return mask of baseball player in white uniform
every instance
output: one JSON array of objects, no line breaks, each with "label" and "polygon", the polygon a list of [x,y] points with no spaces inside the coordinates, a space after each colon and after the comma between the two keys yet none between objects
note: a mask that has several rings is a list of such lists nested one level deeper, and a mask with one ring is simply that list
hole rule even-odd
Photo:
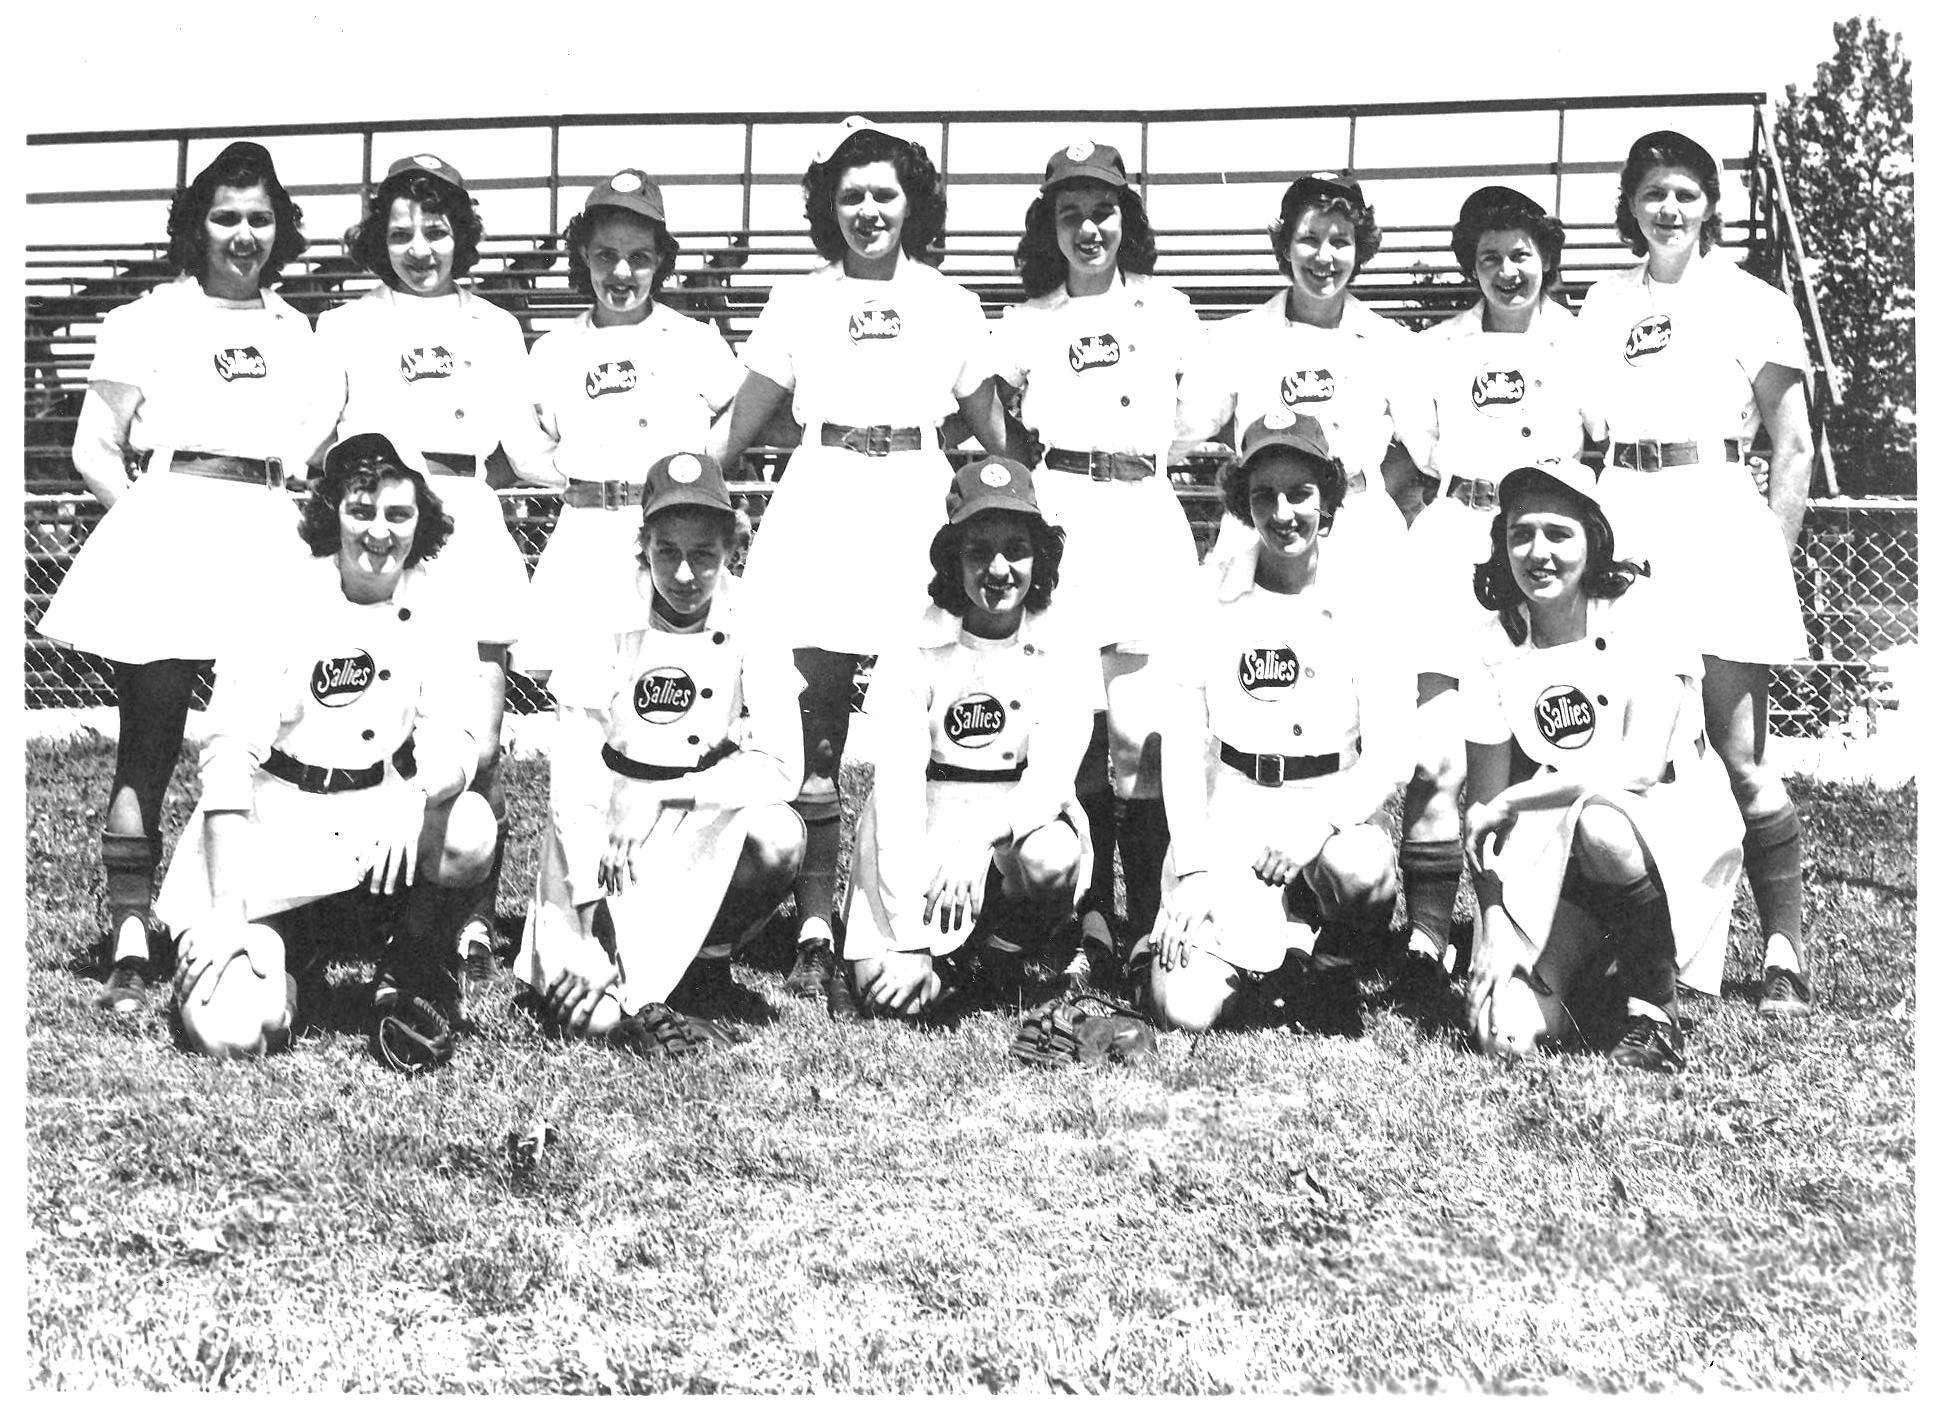
[{"label": "baseball player in white uniform", "polygon": [[1221,483],[1227,512],[1252,518],[1257,542],[1203,568],[1207,587],[1174,656],[1180,695],[1163,735],[1169,749],[1206,748],[1204,760],[1169,757],[1162,767],[1173,839],[1164,871],[1148,988],[1152,1010],[1160,1024],[1199,1032],[1219,1022],[1243,988],[1297,953],[1307,965],[1306,1014],[1312,1024],[1335,1024],[1354,1014],[1353,962],[1340,934],[1318,949],[1319,922],[1376,933],[1387,928],[1397,891],[1395,855],[1382,804],[1409,774],[1412,689],[1407,652],[1394,646],[1395,612],[1377,581],[1335,566],[1339,552],[1323,537],[1342,500],[1348,477],[1317,420],[1303,413],[1278,413],[1252,424]]},{"label": "baseball player in white uniform", "polygon": [[[1353,278],[1380,248],[1381,231],[1357,181],[1336,173],[1311,173],[1290,183],[1270,233],[1273,252],[1290,285],[1260,306],[1213,325],[1201,360],[1191,365],[1182,380],[1179,436],[1189,441],[1216,438],[1231,419],[1236,438],[1267,415],[1307,414],[1319,422],[1349,475],[1350,490],[1329,537],[1338,559],[1350,565],[1394,568],[1407,522],[1420,503],[1418,475],[1425,417],[1411,375],[1409,332],[1368,308],[1348,290]],[[1255,539],[1245,521],[1224,517],[1210,559],[1223,559]]]},{"label": "baseball player in white uniform", "polygon": [[521,668],[534,674],[550,669],[555,639],[610,617],[633,617],[642,475],[660,456],[706,449],[711,423],[731,404],[744,370],[715,326],[675,312],[658,298],[675,265],[679,245],[668,231],[661,189],[640,170],[626,167],[596,185],[564,234],[572,286],[592,299],[591,309],[571,324],[544,333],[531,350],[531,379],[540,428],[553,443],[552,462],[566,479],[565,504],[534,572],[532,633],[517,651]]},{"label": "baseball player in white uniform", "polygon": [[[952,468],[939,447],[939,423],[956,410],[987,451],[1005,450],[987,323],[977,298],[918,257],[944,228],[945,202],[940,176],[922,146],[853,115],[829,137],[804,175],[805,215],[824,267],[778,282],[741,354],[748,372],[713,451],[726,469],[738,459],[785,399],[805,434],[754,538],[744,577],[749,604],[793,649],[805,686],[802,698],[805,782],[797,804],[809,831],[803,869],[797,885],[798,955],[786,985],[796,994],[817,994],[830,984],[840,809],[838,779],[858,664],[901,634],[922,611],[928,571],[923,557]],[[833,575],[858,561],[867,571],[868,588],[848,591]]]},{"label": "baseball player in white uniform", "polygon": [[1465,826],[1481,917],[1468,994],[1471,1030],[1482,1050],[1514,1057],[1568,1031],[1567,997],[1615,960],[1618,988],[1626,998],[1625,1028],[1610,1058],[1633,1068],[1669,1070],[1685,1063],[1678,987],[1717,996],[1740,859],[1740,826],[1723,767],[1708,746],[1686,611],[1662,606],[1654,579],[1632,584],[1639,567],[1614,559],[1611,529],[1600,507],[1605,488],[1588,468],[1568,459],[1518,467],[1503,477],[1490,561],[1477,580],[1478,600],[1499,617],[1485,630],[1461,685],[1469,750],[1469,797]]},{"label": "baseball player in white uniform", "polygon": [[1492,184],[1474,191],[1463,203],[1450,240],[1459,270],[1480,288],[1480,300],[1467,311],[1422,333],[1414,343],[1428,426],[1424,468],[1436,479],[1436,493],[1410,527],[1406,546],[1421,647],[1418,662],[1417,767],[1406,793],[1400,862],[1409,919],[1409,949],[1426,963],[1452,966],[1451,923],[1462,867],[1460,792],[1465,754],[1454,692],[1485,614],[1472,596],[1475,567],[1487,558],[1500,474],[1537,458],[1578,458],[1586,441],[1568,309],[1547,295],[1557,280],[1565,234],[1562,224],[1521,192]]},{"label": "baseball player in white uniform", "polygon": [[1111,927],[1115,844],[1125,869],[1128,943],[1150,931],[1167,837],[1159,777],[1158,680],[1150,664],[1154,643],[1193,590],[1198,551],[1168,474],[1182,371],[1199,356],[1204,330],[1185,296],[1152,276],[1158,250],[1143,205],[1115,147],[1081,139],[1052,153],[1016,254],[1028,301],[1006,309],[995,331],[1000,379],[1019,392],[1022,429],[1012,432],[1012,448],[1035,453],[1037,498],[1068,541],[1061,569],[1060,613],[1100,646],[1107,707],[1098,714],[1077,789],[1090,829],[1094,859],[1082,930],[1081,951],[1117,963]]},{"label": "baseball player in white uniform", "polygon": [[[1737,268],[1719,249],[1719,175],[1711,155],[1683,134],[1659,130],[1635,142],[1620,181],[1618,228],[1644,262],[1590,290],[1578,320],[1592,418],[1611,443],[1603,492],[1623,552],[1642,555],[1688,617],[1706,663],[1703,689],[1708,737],[1725,764],[1746,825],[1745,862],[1764,935],[1763,1016],[1805,1015],[1811,1002],[1807,954],[1801,927],[1800,824],[1779,771],[1766,760],[1766,695],[1772,665],[1803,658],[1808,651],[1789,559],[1803,519],[1812,461],[1808,396],[1809,368],[1798,319],[1784,294]],[[1771,442],[1769,485],[1762,499],[1743,463],[1763,427]]]},{"label": "baseball player in white uniform", "polygon": [[[468,791],[484,743],[472,690],[475,658],[464,626],[450,619],[429,568],[451,528],[414,449],[383,433],[352,433],[332,446],[303,516],[303,532],[314,556],[251,594],[264,611],[219,659],[198,801],[165,878],[155,910],[180,939],[176,1005],[190,1046],[216,1056],[258,1053],[288,1043],[300,979],[330,953],[381,957],[376,1042],[380,1056],[399,1069],[424,1068],[450,1055],[457,987],[448,949],[473,884],[484,878],[495,854],[496,825],[484,798]],[[405,893],[400,925],[388,951],[376,931],[375,894]]]},{"label": "baseball player in white uniform", "polygon": [[788,803],[800,786],[799,680],[786,649],[748,614],[726,565],[735,540],[735,515],[718,464],[706,454],[681,452],[659,458],[646,473],[632,609],[608,611],[620,630],[591,629],[561,644],[550,687],[560,708],[553,747],[550,810],[535,893],[514,972],[539,994],[549,1019],[564,1033],[602,1035],[643,1054],[681,1053],[715,1037],[709,1022],[672,1012],[666,1001],[706,943],[718,947],[723,968],[731,943],[762,925],[788,892],[800,861],[804,829]]},{"label": "baseball player in white uniform", "polygon": [[859,820],[847,906],[846,972],[832,981],[830,1005],[840,1019],[855,1014],[857,1000],[870,1011],[915,1015],[964,978],[965,945],[1011,960],[1038,950],[1045,935],[1070,915],[1092,854],[1073,790],[1100,691],[1098,666],[1090,635],[1073,629],[1049,605],[1062,580],[1063,535],[1041,515],[1031,471],[1006,457],[985,457],[963,466],[947,494],[947,520],[930,541],[931,603],[905,643],[884,649],[873,678],[868,704],[876,753],[873,789]]},{"label": "baseball player in white uniform", "polygon": [[[176,762],[196,681],[236,623],[238,606],[303,558],[285,475],[298,475],[328,435],[334,413],[328,369],[307,320],[265,287],[303,249],[300,216],[260,144],[232,142],[174,198],[168,221],[169,259],[182,277],[108,313],[101,327],[73,446],[74,467],[107,511],[77,556],[38,627],[45,637],[111,661],[120,716],[116,763],[102,841],[112,967],[99,1004],[120,1014],[143,1009],[151,975],[147,925],[161,848],[161,802]],[[221,558],[189,558],[207,545],[212,530],[223,532]]]},{"label": "baseball player in white uniform", "polygon": [[[424,453],[433,486],[455,525],[450,545],[441,553],[438,586],[478,645],[480,667],[474,680],[487,739],[475,786],[504,824],[505,804],[499,778],[499,734],[504,709],[507,651],[527,624],[528,581],[524,556],[506,526],[500,500],[486,480],[487,457],[501,446],[521,479],[546,487],[560,483],[533,418],[524,339],[516,318],[457,282],[475,265],[484,226],[457,170],[433,153],[418,153],[393,161],[364,213],[351,248],[353,257],[382,280],[378,288],[319,316],[317,334],[344,375],[339,431],[390,429]],[[485,881],[451,952],[476,982],[491,977],[498,875]]]}]

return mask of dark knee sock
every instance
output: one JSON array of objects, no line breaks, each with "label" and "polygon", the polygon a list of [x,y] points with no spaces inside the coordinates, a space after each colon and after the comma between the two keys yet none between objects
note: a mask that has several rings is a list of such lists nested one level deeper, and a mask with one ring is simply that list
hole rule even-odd
[{"label": "dark knee sock", "polygon": [[1458,840],[1425,840],[1405,839],[1400,846],[1400,866],[1410,925],[1427,933],[1440,953],[1448,947],[1463,862],[1462,843]]},{"label": "dark knee sock", "polygon": [[1804,975],[1807,963],[1802,927],[1803,900],[1800,821],[1791,802],[1778,811],[1747,819],[1743,845],[1745,872],[1759,912],[1764,938],[1777,934],[1786,937],[1796,951]]},{"label": "dark knee sock", "polygon": [[101,836],[102,858],[106,876],[106,895],[112,956],[112,939],[123,922],[131,916],[146,920],[152,906],[154,874],[159,861],[159,839],[140,834],[124,834],[104,831]]},{"label": "dark knee sock", "polygon": [[1149,934],[1159,908],[1161,868],[1171,840],[1162,799],[1128,799],[1120,802],[1119,849],[1125,876],[1129,940]]},{"label": "dark knee sock", "polygon": [[1085,899],[1086,908],[1110,916],[1114,909],[1114,852],[1116,844],[1115,803],[1108,776],[1108,739],[1106,714],[1101,711],[1095,713],[1092,735],[1075,779],[1076,796],[1087,819],[1094,857],[1091,880]]},{"label": "dark knee sock", "polygon": [[1676,1014],[1677,950],[1665,894],[1655,877],[1649,874],[1625,885],[1587,885],[1589,902],[1615,942],[1619,984],[1625,995]]},{"label": "dark knee sock", "polygon": [[805,848],[795,885],[799,924],[811,917],[819,917],[833,925],[841,826],[840,803],[799,803],[795,806],[805,823]]}]

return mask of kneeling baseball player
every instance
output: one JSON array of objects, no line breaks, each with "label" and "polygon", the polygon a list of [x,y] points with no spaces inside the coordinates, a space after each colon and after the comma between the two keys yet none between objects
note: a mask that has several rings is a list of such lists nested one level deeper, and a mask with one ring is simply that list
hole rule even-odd
[{"label": "kneeling baseball player", "polygon": [[560,709],[551,756],[551,800],[537,883],[514,973],[538,994],[548,1020],[561,1034],[602,1036],[643,1056],[680,1055],[729,1039],[711,1020],[674,1011],[666,1003],[696,958],[726,981],[732,946],[755,933],[789,892],[802,856],[804,825],[789,804],[801,782],[800,680],[787,648],[768,644],[738,610],[736,581],[725,569],[735,540],[735,515],[718,463],[708,455],[676,452],[655,462],[638,491],[643,513],[633,601],[619,614],[600,612],[606,631],[559,639],[549,687]]}]

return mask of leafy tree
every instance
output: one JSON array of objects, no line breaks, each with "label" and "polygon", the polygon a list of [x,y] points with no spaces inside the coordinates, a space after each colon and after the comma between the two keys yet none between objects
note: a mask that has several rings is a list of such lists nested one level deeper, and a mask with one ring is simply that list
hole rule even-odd
[{"label": "leafy tree", "polygon": [[1854,18],[1834,25],[1835,57],[1820,64],[1810,93],[1789,85],[1776,114],[1776,146],[1802,231],[1810,275],[1843,389],[1844,406],[1828,413],[1828,433],[1843,491],[1850,494],[1915,493],[1915,250],[1912,80],[1900,35],[1886,32],[1872,19]]}]

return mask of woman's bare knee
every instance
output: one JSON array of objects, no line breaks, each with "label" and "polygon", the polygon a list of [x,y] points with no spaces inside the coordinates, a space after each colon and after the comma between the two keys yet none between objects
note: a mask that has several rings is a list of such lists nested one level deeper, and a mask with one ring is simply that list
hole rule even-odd
[{"label": "woman's bare knee", "polygon": [[1600,883],[1628,883],[1645,874],[1646,862],[1644,850],[1636,829],[1629,818],[1620,809],[1599,803],[1588,803],[1580,812],[1574,843],[1573,854],[1585,875]]},{"label": "woman's bare knee", "polygon": [[1204,954],[1189,960],[1187,965],[1168,971],[1155,960],[1149,975],[1149,1002],[1157,1022],[1164,1028],[1196,1033],[1212,1028],[1225,1012],[1236,988],[1232,969],[1212,956]]},{"label": "woman's bare knee", "polygon": [[1076,886],[1081,846],[1076,830],[1062,820],[1056,820],[1028,835],[1015,849],[1018,869],[1026,896],[1034,900],[1044,900],[1070,893]]},{"label": "woman's bare knee", "polygon": [[463,792],[457,796],[443,813],[443,826],[437,863],[432,875],[434,881],[443,886],[471,886],[481,882],[490,872],[498,841],[499,825],[486,798],[477,792]]}]

